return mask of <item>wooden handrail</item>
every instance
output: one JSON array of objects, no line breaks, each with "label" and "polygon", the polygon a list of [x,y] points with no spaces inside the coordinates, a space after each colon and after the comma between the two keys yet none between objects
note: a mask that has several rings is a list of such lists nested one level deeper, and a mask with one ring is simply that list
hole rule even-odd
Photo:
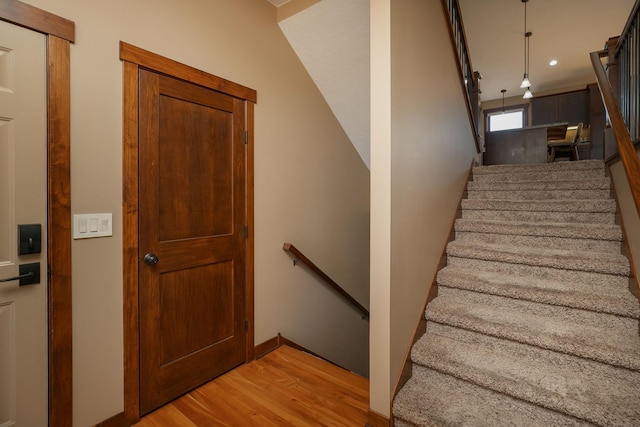
[{"label": "wooden handrail", "polygon": [[[447,23],[451,43],[457,59],[456,63],[459,74],[459,80],[463,90],[468,114],[477,154],[481,152],[481,147],[477,120],[472,103],[471,89],[467,86],[469,84],[465,80],[464,68],[468,68],[468,75],[466,78],[472,82],[472,87],[478,86],[477,74],[473,69],[467,43],[465,31],[460,12],[460,8],[458,0],[441,0],[443,10]],[[456,37],[456,30],[459,30],[460,38]],[[459,28],[454,28],[454,24],[458,24]],[[466,65],[463,61],[462,58],[466,58]],[[449,3],[452,5],[450,10]]]},{"label": "wooden handrail", "polygon": [[298,260],[306,265],[316,274],[330,285],[335,290],[354,306],[363,313],[363,319],[368,319],[369,315],[369,311],[356,300],[333,280],[318,267],[293,245],[290,243],[283,243],[283,250],[291,253],[295,256],[294,265],[296,265]]},{"label": "wooden handrail", "polygon": [[618,150],[625,172],[638,214],[640,215],[640,160],[637,153],[619,108],[600,58],[602,52],[592,52],[590,55],[596,76],[597,83],[606,109],[609,116],[612,129],[614,133]]}]

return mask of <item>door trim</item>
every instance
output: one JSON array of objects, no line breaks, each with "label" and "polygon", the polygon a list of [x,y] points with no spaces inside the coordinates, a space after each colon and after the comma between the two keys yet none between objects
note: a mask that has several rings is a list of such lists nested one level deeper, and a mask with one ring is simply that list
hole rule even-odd
[{"label": "door trim", "polygon": [[70,43],[75,42],[75,26],[73,22],[16,0],[3,0],[0,4],[0,20],[27,28],[45,35],[47,52],[47,142],[48,266],[49,270],[48,287],[48,407],[49,427],[72,426],[72,325],[71,270],[70,143]]},{"label": "door trim", "polygon": [[230,95],[245,101],[245,128],[247,132],[246,157],[246,219],[249,232],[246,241],[247,268],[246,275],[246,309],[248,324],[245,363],[254,359],[254,235],[253,231],[254,209],[253,199],[254,191],[253,160],[254,130],[254,106],[257,100],[257,91],[120,41],[120,58],[123,62],[123,241],[123,266],[124,360],[124,405],[125,423],[128,427],[140,420],[139,343],[138,257],[139,174],[138,165],[138,97],[139,91],[138,70],[142,68],[171,76]]}]

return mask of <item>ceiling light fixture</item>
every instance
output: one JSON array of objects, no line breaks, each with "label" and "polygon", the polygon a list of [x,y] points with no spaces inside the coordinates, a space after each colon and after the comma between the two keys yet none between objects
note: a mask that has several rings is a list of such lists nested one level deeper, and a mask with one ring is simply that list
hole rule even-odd
[{"label": "ceiling light fixture", "polygon": [[529,55],[530,37],[532,36],[532,32],[527,31],[527,2],[530,0],[521,0],[524,5],[524,70],[524,76],[522,81],[520,85],[521,88],[527,88],[524,98],[528,98],[532,97],[530,89],[531,83],[529,79]]},{"label": "ceiling light fixture", "polygon": [[506,89],[502,89],[501,91],[502,95],[502,111],[504,114],[505,110],[505,94],[507,90]]},{"label": "ceiling light fixture", "polygon": [[554,59],[550,61],[549,64],[550,66],[554,66],[557,65],[558,61]]},{"label": "ceiling light fixture", "polygon": [[524,99],[529,99],[533,97],[533,95],[529,88],[528,87],[523,96]]}]

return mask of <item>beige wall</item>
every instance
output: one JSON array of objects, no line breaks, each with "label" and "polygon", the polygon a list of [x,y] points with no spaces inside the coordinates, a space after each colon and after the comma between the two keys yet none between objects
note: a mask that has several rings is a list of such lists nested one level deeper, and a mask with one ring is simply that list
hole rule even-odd
[{"label": "beige wall", "polygon": [[[456,78],[457,72],[440,0],[396,0],[390,4],[386,1],[372,3],[372,17],[377,14],[390,16],[390,36],[372,21],[372,148],[372,271],[371,295],[372,317],[389,318],[390,330],[379,334],[373,322],[371,336],[371,408],[384,415],[389,415],[389,401],[392,390],[395,386],[426,296],[427,287],[434,276],[439,259],[447,238],[475,151],[461,86]],[[385,110],[383,94],[376,93],[385,90],[390,88],[391,110]],[[383,355],[388,359],[389,370],[376,376],[374,364],[382,369]],[[390,56],[375,63],[373,59],[378,49],[383,53],[390,48]],[[380,134],[381,123],[389,123],[390,132]],[[391,155],[383,162],[385,154]],[[377,196],[380,190],[385,196]],[[379,198],[374,205],[374,196]]]},{"label": "beige wall", "polygon": [[[612,179],[614,183],[620,209],[620,213],[629,245],[632,260],[637,274],[640,274],[640,217],[634,203],[630,190],[629,184],[627,180],[622,162],[619,160],[610,166],[610,171]],[[637,154],[640,156],[640,149]]]},{"label": "beige wall", "polygon": [[121,230],[122,170],[122,66],[118,53],[118,42],[122,40],[257,90],[255,145],[256,345],[279,333],[363,375],[368,372],[368,322],[302,267],[293,267],[290,256],[280,249],[286,240],[294,244],[367,307],[369,303],[369,173],[279,29],[276,9],[265,0],[134,0],[88,1],[84,0],[26,0],[31,4],[76,22],[77,41],[71,48],[72,213],[113,212],[114,237],[73,242],[73,264],[74,426],[88,426],[123,411],[122,302],[122,234]]}]

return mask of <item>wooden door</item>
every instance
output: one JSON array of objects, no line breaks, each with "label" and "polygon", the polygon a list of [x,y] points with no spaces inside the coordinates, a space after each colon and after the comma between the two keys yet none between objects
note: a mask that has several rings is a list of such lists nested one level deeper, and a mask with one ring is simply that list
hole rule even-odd
[{"label": "wooden door", "polygon": [[[47,280],[46,227],[47,223],[46,138],[45,36],[33,31],[0,21],[0,280],[0,339],[0,426],[13,426],[22,427],[47,425]],[[30,247],[20,247],[18,224],[35,226],[40,229],[40,243],[35,237]],[[20,271],[27,265],[36,266],[35,272],[41,275],[34,283],[27,285],[24,280],[10,280],[28,272]]]},{"label": "wooden door", "polygon": [[245,240],[246,212],[245,117],[243,100],[193,84],[141,69],[139,76],[140,91],[139,118],[139,305],[140,331],[140,413],[144,414],[244,362],[246,351],[246,315],[245,294],[246,244]]}]

